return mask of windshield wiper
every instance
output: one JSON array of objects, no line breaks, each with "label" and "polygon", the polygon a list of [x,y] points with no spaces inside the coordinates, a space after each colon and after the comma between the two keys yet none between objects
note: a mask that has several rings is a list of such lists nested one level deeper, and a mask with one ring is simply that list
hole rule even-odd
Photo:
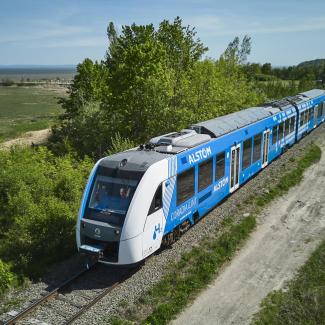
[{"label": "windshield wiper", "polygon": [[101,212],[106,213],[104,212],[114,213],[121,214],[125,214],[126,212],[125,210],[121,210],[107,209],[101,209]]}]

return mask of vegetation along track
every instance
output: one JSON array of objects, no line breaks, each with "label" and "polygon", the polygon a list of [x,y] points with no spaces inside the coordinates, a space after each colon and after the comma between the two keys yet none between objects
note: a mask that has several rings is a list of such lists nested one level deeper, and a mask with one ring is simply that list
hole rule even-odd
[{"label": "vegetation along track", "polygon": [[[39,299],[6,321],[2,322],[3,325],[18,324],[27,324],[34,323],[47,324],[48,322],[52,324],[70,324],[75,321],[91,307],[108,294],[112,290],[122,282],[136,272],[138,268],[109,267],[96,263],[89,268],[85,268],[55,288],[52,288]],[[90,295],[84,294],[80,294],[80,291],[85,291],[88,289],[92,291]]]}]

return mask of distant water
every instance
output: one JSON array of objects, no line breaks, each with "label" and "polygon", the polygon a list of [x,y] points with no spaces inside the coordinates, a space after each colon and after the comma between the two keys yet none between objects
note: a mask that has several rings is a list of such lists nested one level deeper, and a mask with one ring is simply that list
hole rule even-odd
[{"label": "distant water", "polygon": [[54,80],[59,78],[61,80],[72,80],[76,72],[76,66],[0,66],[0,81],[7,80],[11,80],[16,82],[25,80],[23,81],[31,80],[29,81],[40,80]]}]

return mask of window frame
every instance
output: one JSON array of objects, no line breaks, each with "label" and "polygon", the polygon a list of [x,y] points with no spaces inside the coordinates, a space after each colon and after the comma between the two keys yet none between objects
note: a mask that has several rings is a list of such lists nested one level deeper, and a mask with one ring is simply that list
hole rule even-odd
[{"label": "window frame", "polygon": [[[223,151],[216,154],[215,159],[215,181],[218,181],[224,177],[225,177],[225,169],[226,151]],[[218,165],[218,157],[222,156],[223,154],[223,171],[220,177],[219,173],[219,169],[220,169]]]},{"label": "window frame", "polygon": [[[262,133],[258,133],[253,136],[253,155],[252,162],[253,164],[257,162],[261,159],[262,142]],[[256,138],[259,138],[259,149],[258,152],[255,148],[255,144]],[[256,155],[257,153],[259,154],[257,159]]]},{"label": "window frame", "polygon": [[[176,206],[178,206],[182,204],[191,198],[195,195],[195,166],[193,166],[189,168],[176,175]],[[188,195],[184,197],[182,197],[182,201],[179,201],[179,178],[186,173],[189,173],[190,171],[192,172],[193,182],[193,189],[190,196]]]},{"label": "window frame", "polygon": [[[200,192],[212,185],[213,181],[213,157],[210,158],[203,161],[198,164],[198,192]],[[211,171],[209,183],[207,185],[205,184],[201,188],[200,180],[200,176],[203,176],[203,174],[200,174],[201,168],[201,167],[206,165],[210,163],[211,165]],[[201,181],[202,183],[202,180]]]},{"label": "window frame", "polygon": [[299,124],[301,128],[304,124],[304,112],[301,112],[300,115],[300,123]]},{"label": "window frame", "polygon": [[[243,147],[242,154],[242,170],[246,170],[247,168],[251,167],[252,163],[252,156],[253,142],[253,138],[251,137],[243,141],[242,149]],[[245,148],[245,143],[248,143],[250,140],[249,152],[249,163],[247,166],[245,162],[247,160],[243,158],[248,158],[248,154],[247,157],[246,157],[245,153],[248,147]]]},{"label": "window frame", "polygon": [[284,123],[283,121],[279,124],[278,131],[278,141],[282,140],[284,137]]},{"label": "window frame", "polygon": [[290,118],[288,118],[283,122],[285,122],[284,133],[284,137],[288,136],[290,133]]},{"label": "window frame", "polygon": [[[162,209],[163,205],[163,192],[162,187],[163,189],[162,183],[160,183],[157,188],[154,195],[149,208],[148,215],[148,216]],[[156,207],[155,202],[156,197],[158,192],[162,192],[160,194],[160,203],[159,207]]]},{"label": "window frame", "polygon": [[[275,145],[277,143],[278,139],[278,126],[280,125],[275,125],[274,127],[273,125],[272,132],[272,145]],[[274,135],[275,133],[275,137]],[[274,132],[275,131],[277,132]]]},{"label": "window frame", "polygon": [[295,128],[295,123],[296,125],[295,120],[295,116],[292,116],[290,119],[290,131],[289,135],[290,134],[293,132],[294,132]]}]

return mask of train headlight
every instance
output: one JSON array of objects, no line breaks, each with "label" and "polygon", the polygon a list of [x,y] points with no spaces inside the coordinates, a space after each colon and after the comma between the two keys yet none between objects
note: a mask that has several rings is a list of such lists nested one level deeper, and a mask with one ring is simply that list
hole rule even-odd
[{"label": "train headlight", "polygon": [[114,231],[116,235],[119,235],[120,234],[120,230],[119,229],[115,229],[115,231]]}]

